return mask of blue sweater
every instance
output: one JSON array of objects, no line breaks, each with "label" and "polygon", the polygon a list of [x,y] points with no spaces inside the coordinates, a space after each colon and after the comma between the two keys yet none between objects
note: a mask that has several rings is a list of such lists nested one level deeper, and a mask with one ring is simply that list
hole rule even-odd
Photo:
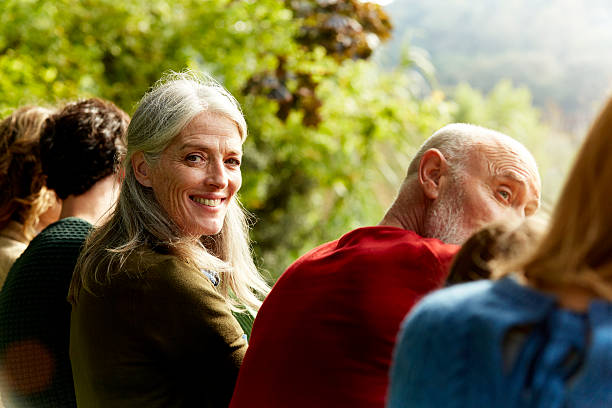
[{"label": "blue sweater", "polygon": [[554,297],[520,285],[510,277],[496,282],[483,281],[460,285],[438,291],[426,297],[403,322],[394,353],[388,402],[389,408],[410,407],[480,408],[497,407],[612,407],[612,303],[593,300],[587,312],[582,314],[559,308]]}]

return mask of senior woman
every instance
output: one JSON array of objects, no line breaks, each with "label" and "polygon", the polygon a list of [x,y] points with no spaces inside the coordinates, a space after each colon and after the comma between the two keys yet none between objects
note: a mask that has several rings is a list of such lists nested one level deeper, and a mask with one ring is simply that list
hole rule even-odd
[{"label": "senior woman", "polygon": [[2,194],[0,198],[0,289],[12,265],[25,249],[32,238],[45,227],[58,219],[61,206],[52,190],[47,189],[39,155],[39,139],[42,126],[45,121],[54,111],[36,106],[25,106],[17,110],[0,122],[0,190]]},{"label": "senior woman", "polygon": [[257,310],[261,302],[256,294],[265,295],[269,289],[255,267],[251,256],[245,215],[236,196],[241,184],[242,145],[247,135],[245,120],[235,99],[213,79],[194,73],[172,73],[161,79],[141,100],[128,127],[125,177],[117,206],[109,221],[90,235],[80,258],[68,293],[72,306],[70,350],[77,404],[88,407],[220,407],[228,405],[247,345],[244,333],[230,311],[242,308]]}]

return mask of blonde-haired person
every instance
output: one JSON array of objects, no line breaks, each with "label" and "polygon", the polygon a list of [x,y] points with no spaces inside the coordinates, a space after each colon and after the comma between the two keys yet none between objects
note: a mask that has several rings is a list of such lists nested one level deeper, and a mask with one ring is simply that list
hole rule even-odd
[{"label": "blonde-haired person", "polygon": [[1,288],[12,265],[25,249],[32,238],[45,227],[58,219],[61,206],[53,191],[46,188],[39,155],[39,140],[41,128],[45,121],[54,111],[43,107],[33,106],[26,106],[16,110],[9,116],[0,122],[0,190],[2,194],[0,198],[0,288]]},{"label": "blonde-haired person", "polygon": [[265,295],[269,289],[253,264],[245,214],[236,196],[241,184],[242,145],[247,135],[246,123],[238,104],[226,90],[211,78],[192,72],[167,74],[141,99],[128,128],[125,177],[117,206],[107,223],[92,233],[82,253],[69,290],[69,300],[73,303],[70,349],[77,403],[88,407],[156,407],[227,406],[247,345],[243,331],[230,311],[242,308],[257,310],[261,302],[256,294]]},{"label": "blonde-haired person", "polygon": [[609,191],[612,179],[612,99],[591,126],[553,213],[549,228],[523,259],[498,267],[499,280],[476,282],[441,290],[425,298],[405,320],[396,346],[388,403],[389,407],[587,407],[612,407],[612,235],[612,202]]}]

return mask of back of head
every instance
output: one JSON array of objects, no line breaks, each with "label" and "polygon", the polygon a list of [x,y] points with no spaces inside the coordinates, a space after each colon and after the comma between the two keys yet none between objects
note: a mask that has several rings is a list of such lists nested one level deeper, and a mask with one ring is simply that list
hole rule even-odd
[{"label": "back of head", "polygon": [[493,141],[496,141],[496,149],[505,146],[509,146],[518,151],[523,159],[529,161],[529,164],[537,171],[537,166],[532,156],[524,146],[514,139],[500,132],[476,125],[461,123],[454,123],[445,126],[438,130],[423,143],[415,155],[410,164],[408,169],[407,176],[415,175],[418,171],[420,161],[426,151],[430,149],[437,149],[443,154],[450,165],[451,171],[456,172],[462,168],[471,157],[469,153],[479,146],[489,144]]},{"label": "back of head", "polygon": [[609,190],[612,183],[612,100],[611,98],[593,124],[582,145],[553,213],[549,230],[532,259],[528,261],[524,267],[526,277],[537,286],[542,285],[576,284],[588,287],[607,299],[612,301],[612,203]]},{"label": "back of head", "polygon": [[33,106],[19,108],[11,115],[0,122],[0,190],[2,194],[0,198],[0,229],[4,228],[9,221],[13,220],[24,224],[26,235],[31,239],[39,217],[51,206],[55,199],[54,194],[45,188],[45,180],[40,163],[39,144],[40,132],[45,120],[54,112],[45,108]]},{"label": "back of head", "polygon": [[496,264],[508,264],[524,257],[527,252],[533,249],[543,231],[544,224],[539,220],[535,219],[521,220],[517,218],[511,218],[505,220],[497,221],[489,224],[477,231],[466,240],[454,258],[447,281],[448,284],[455,284],[497,277]]},{"label": "back of head", "polygon": [[96,98],[92,98],[76,102],[69,103],[46,121],[40,141],[42,167],[47,179],[47,186],[55,191],[59,198],[64,199],[71,195],[79,195],[85,193],[97,182],[105,177],[118,171],[120,158],[125,150],[124,136],[129,122],[129,116],[111,102]]}]

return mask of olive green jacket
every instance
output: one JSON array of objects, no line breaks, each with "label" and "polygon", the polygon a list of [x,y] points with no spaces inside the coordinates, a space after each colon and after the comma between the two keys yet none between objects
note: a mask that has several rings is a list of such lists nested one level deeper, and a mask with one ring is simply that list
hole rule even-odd
[{"label": "olive green jacket", "polygon": [[174,257],[149,251],[142,255],[134,254],[129,257],[124,266],[129,273],[122,273],[113,278],[111,285],[95,289],[96,296],[82,289],[71,314],[70,353],[78,407],[226,407],[229,403],[239,369],[247,347],[243,331],[223,299],[205,274]]}]

